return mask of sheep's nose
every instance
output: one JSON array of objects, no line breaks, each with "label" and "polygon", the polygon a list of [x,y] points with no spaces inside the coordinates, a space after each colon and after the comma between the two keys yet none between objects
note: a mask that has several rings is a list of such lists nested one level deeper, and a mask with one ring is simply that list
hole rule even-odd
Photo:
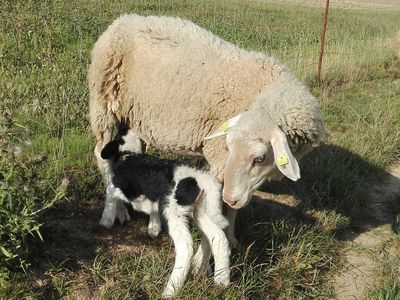
[{"label": "sheep's nose", "polygon": [[230,195],[224,192],[223,195],[223,201],[229,205],[229,206],[234,207],[238,201],[239,200],[234,200],[234,198]]}]

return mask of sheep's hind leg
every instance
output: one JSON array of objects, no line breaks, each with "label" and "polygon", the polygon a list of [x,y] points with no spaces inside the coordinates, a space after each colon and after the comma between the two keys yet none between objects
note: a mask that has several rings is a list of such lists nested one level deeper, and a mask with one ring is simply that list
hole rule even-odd
[{"label": "sheep's hind leg", "polygon": [[103,159],[101,156],[101,152],[104,146],[111,141],[112,137],[112,129],[109,129],[105,131],[97,134],[96,133],[97,143],[95,147],[94,152],[94,153],[97,160],[97,164],[102,176],[104,185],[106,189],[111,181],[111,174],[110,165],[108,161]]}]

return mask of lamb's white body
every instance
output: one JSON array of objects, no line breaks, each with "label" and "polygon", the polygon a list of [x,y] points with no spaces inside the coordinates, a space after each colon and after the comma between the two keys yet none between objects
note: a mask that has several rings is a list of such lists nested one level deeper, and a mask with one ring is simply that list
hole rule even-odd
[{"label": "lamb's white body", "polygon": [[[192,258],[193,258],[193,272],[195,275],[207,272],[208,268],[210,250],[213,254],[215,261],[214,280],[215,284],[228,285],[230,281],[230,250],[229,243],[223,230],[228,226],[228,221],[222,216],[222,207],[220,185],[210,174],[184,166],[180,166],[175,171],[174,180],[177,184],[183,179],[189,177],[195,178],[204,193],[192,206],[181,206],[173,196],[174,190],[165,200],[165,205],[162,212],[168,225],[168,231],[174,243],[176,255],[174,267],[163,294],[164,298],[171,297],[183,284],[187,276]],[[110,183],[107,189],[106,202],[101,221],[102,225],[109,227],[113,224],[116,216],[116,206],[119,200],[131,203],[134,209],[150,215],[149,234],[156,237],[161,231],[161,226],[158,203],[142,197],[131,200],[127,199],[121,190]],[[193,244],[188,222],[190,218],[202,232],[201,242],[195,256],[193,257]]]},{"label": "lamb's white body", "polygon": [[[133,209],[150,214],[149,233],[154,236],[158,235],[161,229],[160,212],[164,217],[170,235],[174,242],[176,255],[174,267],[163,294],[164,297],[170,297],[182,286],[187,276],[192,258],[194,259],[194,274],[205,272],[208,268],[210,249],[214,256],[215,262],[214,280],[216,284],[228,285],[230,280],[230,273],[229,264],[230,250],[229,243],[223,230],[228,226],[228,222],[222,214],[221,185],[213,176],[206,172],[185,166],[174,166],[144,154],[132,154],[110,162],[113,174],[111,175],[110,182],[107,188],[106,203],[102,218],[100,223],[108,228],[113,225],[116,215],[116,206],[120,200],[132,204]],[[133,184],[139,188],[145,184],[153,182],[168,185],[167,189],[161,187],[161,191],[165,191],[165,194],[156,193],[161,199],[150,199],[146,188],[138,191],[139,196],[131,199],[124,193],[123,189],[129,190],[125,183]],[[178,189],[183,187],[179,184],[188,179],[194,180],[199,192],[195,199],[192,194],[183,198],[178,196]],[[195,256],[193,258],[193,243],[188,224],[190,218],[200,229],[202,236],[201,243]],[[142,177],[128,178],[139,168],[144,173]],[[163,168],[173,168],[173,179],[163,180],[169,177]],[[129,140],[131,134],[129,130],[127,135],[121,136],[125,140]],[[151,160],[151,164],[146,165],[146,159]],[[124,170],[122,174],[115,173],[119,170]],[[160,186],[154,186],[153,189],[160,189]],[[117,169],[112,164],[118,164]],[[115,140],[105,146],[112,144]]]}]

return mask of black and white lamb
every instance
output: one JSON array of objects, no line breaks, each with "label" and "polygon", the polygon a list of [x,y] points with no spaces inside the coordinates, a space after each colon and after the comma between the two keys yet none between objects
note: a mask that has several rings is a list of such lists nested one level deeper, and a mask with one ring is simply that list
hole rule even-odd
[{"label": "black and white lamb", "polygon": [[134,209],[151,215],[148,228],[151,235],[157,236],[161,230],[160,215],[163,220],[173,241],[176,253],[175,264],[167,285],[163,292],[163,298],[171,297],[183,284],[187,276],[193,254],[193,241],[188,225],[190,217],[200,230],[202,237],[197,253],[193,256],[194,274],[207,271],[210,249],[214,257],[215,262],[214,283],[228,285],[230,281],[229,259],[230,255],[229,243],[223,230],[229,224],[222,213],[221,184],[209,173],[186,166],[177,164],[173,161],[161,159],[145,154],[127,151],[130,138],[135,134],[127,128],[119,131],[115,139],[107,144],[103,149],[101,153],[102,158],[108,160],[111,177],[106,191],[106,203],[100,224],[110,228],[114,223],[117,203],[121,200],[131,203]]}]

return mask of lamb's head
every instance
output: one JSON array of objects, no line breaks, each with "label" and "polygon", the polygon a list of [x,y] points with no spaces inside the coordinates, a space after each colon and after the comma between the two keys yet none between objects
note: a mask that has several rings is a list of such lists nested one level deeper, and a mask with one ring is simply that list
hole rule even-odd
[{"label": "lamb's head", "polygon": [[140,141],[134,133],[133,131],[125,127],[121,127],[118,132],[114,139],[105,145],[101,152],[101,157],[104,159],[108,159],[114,161],[118,160],[118,158],[125,154],[138,153],[142,153],[142,145]]},{"label": "lamb's head", "polygon": [[251,198],[251,193],[257,189],[265,180],[280,180],[284,175],[295,181],[300,178],[300,172],[298,162],[290,150],[286,136],[282,130],[269,119],[265,115],[261,116],[259,111],[252,110],[242,114],[231,120],[223,127],[230,127],[227,131],[226,140],[229,153],[226,162],[224,172],[224,178],[223,199],[227,204],[236,209],[246,206]]}]

